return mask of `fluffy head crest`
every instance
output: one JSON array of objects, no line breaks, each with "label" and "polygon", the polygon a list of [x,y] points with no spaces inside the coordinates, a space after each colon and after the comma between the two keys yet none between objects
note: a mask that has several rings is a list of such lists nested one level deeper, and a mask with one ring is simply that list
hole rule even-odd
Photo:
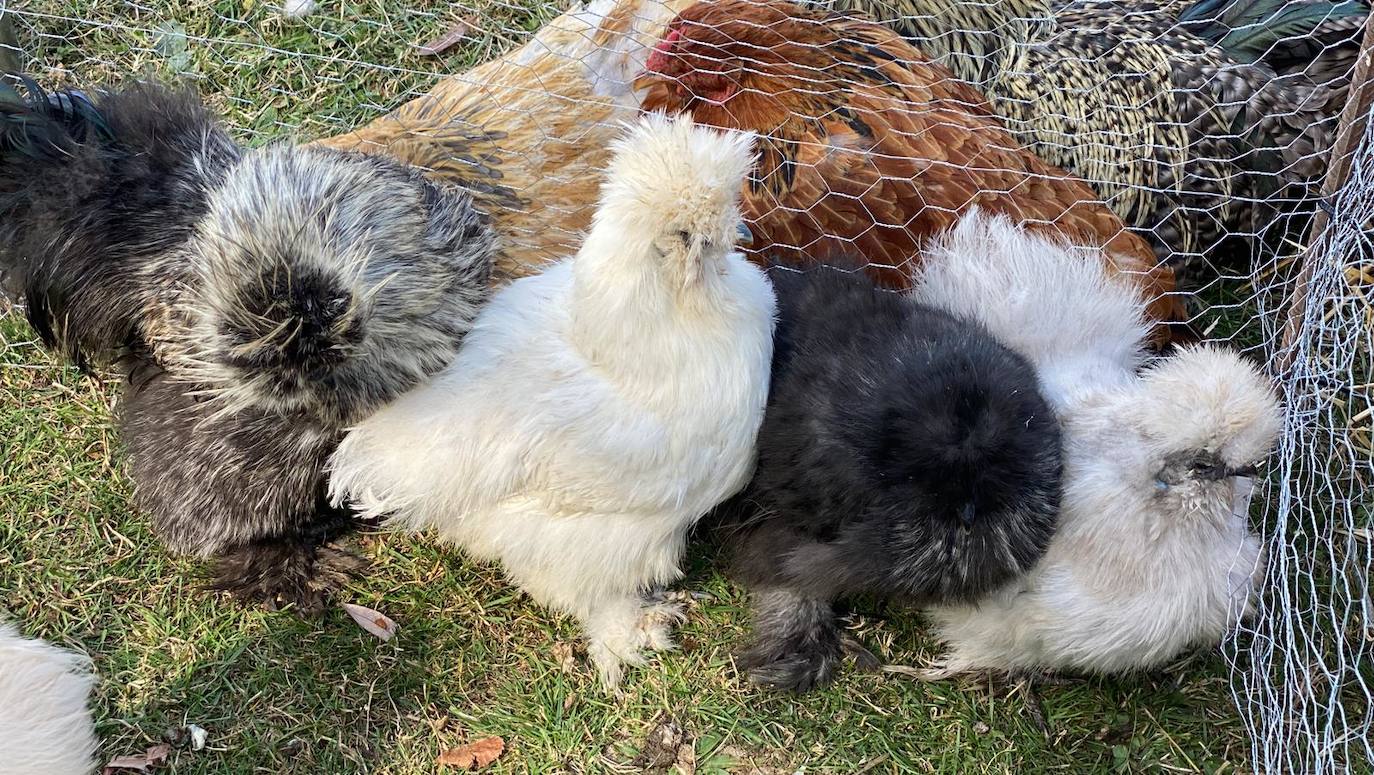
[{"label": "fluffy head crest", "polygon": [[328,424],[343,425],[359,419],[449,363],[486,293],[494,238],[465,193],[437,186],[392,161],[324,149],[275,146],[249,154],[210,197],[209,211],[191,244],[201,277],[189,303],[194,335],[189,371],[194,378],[209,383],[231,408],[252,405],[271,411],[311,413]]},{"label": "fluffy head crest", "polygon": [[1187,348],[1149,368],[1141,377],[1141,394],[1128,409],[1131,419],[1155,448],[1167,458],[1198,454],[1230,469],[1241,469],[1266,457],[1275,444],[1282,422],[1281,408],[1269,381],[1236,353],[1219,347],[1202,346]]},{"label": "fluffy head crest", "polygon": [[598,220],[613,220],[621,227],[637,228],[648,235],[656,235],[669,223],[682,230],[712,237],[723,231],[729,242],[740,217],[738,207],[743,183],[755,163],[753,133],[727,133],[694,124],[690,116],[667,117],[660,113],[649,113],[612,144],[613,155],[606,174]]},{"label": "fluffy head crest", "polygon": [[889,383],[876,400],[887,412],[872,425],[879,430],[872,460],[887,488],[910,491],[906,504],[917,505],[926,514],[924,546],[937,545],[950,552],[950,562],[927,590],[936,599],[974,599],[1030,568],[1042,556],[1053,534],[1060,497],[1061,466],[1059,425],[1052,409],[1037,388],[1037,376],[1027,361],[994,340],[978,327],[961,321],[941,320],[935,311],[921,311],[916,316],[931,338],[905,358],[905,378]]}]

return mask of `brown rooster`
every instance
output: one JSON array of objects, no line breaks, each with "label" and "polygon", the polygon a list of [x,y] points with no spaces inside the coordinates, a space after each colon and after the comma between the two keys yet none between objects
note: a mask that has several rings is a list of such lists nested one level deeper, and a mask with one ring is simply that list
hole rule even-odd
[{"label": "brown rooster", "polygon": [[909,287],[913,261],[928,238],[949,229],[972,207],[1006,215],[1034,229],[1057,232],[1075,243],[1106,248],[1115,270],[1132,274],[1144,290],[1153,318],[1173,323],[1187,318],[1170,269],[1157,267],[1154,252],[1081,181],[1020,147],[992,114],[983,95],[916,50],[889,29],[854,17],[802,8],[784,0],[723,0],[695,4],[673,19],[638,81],[644,109],[691,113],[698,122],[759,133],[760,162],[745,194],[745,209],[755,236],[752,250],[792,261],[812,261],[857,255],[870,262],[870,273],[889,287]]},{"label": "brown rooster", "polygon": [[570,255],[580,246],[580,233],[588,227],[611,142],[639,112],[631,83],[669,20],[692,0],[595,0],[574,7],[545,26],[524,46],[466,72],[447,77],[431,91],[356,130],[321,142],[335,148],[384,153],[425,170],[430,176],[469,189],[480,208],[489,213],[501,242],[494,273],[501,280],[532,274],[543,265]]}]

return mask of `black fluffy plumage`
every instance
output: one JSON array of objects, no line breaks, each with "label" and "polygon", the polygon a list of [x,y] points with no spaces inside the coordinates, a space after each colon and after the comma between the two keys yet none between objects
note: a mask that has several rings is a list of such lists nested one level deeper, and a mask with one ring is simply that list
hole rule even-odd
[{"label": "black fluffy plumage", "polygon": [[756,681],[799,692],[830,681],[845,645],[832,603],[843,597],[868,592],[917,604],[972,600],[1023,573],[1043,554],[1054,531],[1061,479],[1059,427],[1029,363],[994,340],[981,327],[873,287],[862,273],[822,267],[804,272],[772,270],[780,306],[770,398],[759,439],[759,467],[735,522],[722,533],[734,570],[755,595],[755,640],[738,662]]},{"label": "black fluffy plumage", "polygon": [[251,600],[314,610],[361,562],[333,543],[356,526],[353,513],[330,506],[325,497],[327,460],[347,427],[449,364],[487,293],[494,236],[466,193],[429,182],[416,171],[385,159],[318,148],[277,145],[248,151],[239,147],[194,93],[145,82],[98,92],[46,92],[27,80],[27,95],[0,93],[0,268],[7,292],[24,299],[29,319],[46,344],[78,364],[114,363],[128,375],[119,418],[138,502],[170,549],[217,560],[215,587]]},{"label": "black fluffy plumage", "polygon": [[25,300],[29,320],[45,342],[82,367],[90,360],[109,361],[123,354],[138,340],[137,329],[159,286],[144,272],[150,262],[185,242],[205,212],[207,192],[241,152],[190,91],[172,91],[152,84],[135,84],[101,98],[99,107],[80,91],[47,93],[28,80],[28,99],[0,101],[0,266],[4,270],[6,291]]}]

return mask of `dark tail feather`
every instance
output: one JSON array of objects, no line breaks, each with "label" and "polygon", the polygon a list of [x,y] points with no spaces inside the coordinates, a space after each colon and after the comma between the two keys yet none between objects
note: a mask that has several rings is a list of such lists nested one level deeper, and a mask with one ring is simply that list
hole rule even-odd
[{"label": "dark tail feather", "polygon": [[[28,76],[15,75],[0,87],[0,156],[7,161],[16,156],[42,161],[58,161],[69,152],[72,145],[95,139],[108,140],[112,134],[108,122],[91,100],[82,92],[74,90],[49,93]],[[16,81],[24,87],[27,96],[21,96],[15,85]]]},{"label": "dark tail feather", "polygon": [[[0,228],[0,235],[9,245],[0,247],[0,287],[24,300],[28,319],[46,345],[62,351],[76,366],[87,367],[85,348],[67,334],[70,322],[61,283],[51,283],[47,277],[56,267],[32,256],[20,234],[26,219],[24,212],[41,211],[43,199],[76,155],[79,144],[93,139],[108,140],[112,134],[108,123],[88,97],[79,91],[48,92],[32,79],[20,74],[9,74],[0,80],[0,217],[13,222]],[[0,16],[0,28],[10,20]],[[0,46],[4,46],[3,33],[0,29]]]},{"label": "dark tail feather", "polygon": [[[29,318],[46,343],[76,363],[113,360],[138,343],[140,323],[160,289],[150,281],[152,265],[188,238],[204,210],[209,183],[237,158],[238,150],[193,91],[172,89],[155,83],[135,83],[90,94],[75,90],[50,92],[22,75],[0,94],[0,279],[11,296],[25,299]],[[159,281],[172,285],[176,278],[161,277]]]},{"label": "dark tail feather", "polygon": [[1287,0],[1200,0],[1180,14],[1179,21],[1195,33],[1218,44],[1230,55],[1239,61],[1254,62],[1261,60],[1286,62],[1305,56],[1309,59],[1320,51],[1307,52],[1310,47],[1309,36],[1316,30],[1337,20],[1366,16],[1370,11],[1369,5],[1358,0],[1298,2]]}]

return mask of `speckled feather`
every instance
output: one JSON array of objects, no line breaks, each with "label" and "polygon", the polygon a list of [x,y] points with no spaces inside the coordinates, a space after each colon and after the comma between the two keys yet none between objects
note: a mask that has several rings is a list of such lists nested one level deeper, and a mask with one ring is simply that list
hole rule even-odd
[{"label": "speckled feather", "polygon": [[1309,193],[1322,176],[1337,117],[1345,100],[1362,17],[1332,18],[1270,52],[1274,61],[1245,62],[1178,21],[1192,0],[1151,1],[1087,0],[1058,4],[1043,0],[1001,0],[987,4],[956,0],[835,0],[824,5],[861,11],[886,22],[928,53],[949,65],[958,77],[981,87],[1014,134],[1050,162],[1083,177],[1128,224],[1148,230],[1161,259],[1208,253],[1227,234],[1256,234],[1295,198]]}]

